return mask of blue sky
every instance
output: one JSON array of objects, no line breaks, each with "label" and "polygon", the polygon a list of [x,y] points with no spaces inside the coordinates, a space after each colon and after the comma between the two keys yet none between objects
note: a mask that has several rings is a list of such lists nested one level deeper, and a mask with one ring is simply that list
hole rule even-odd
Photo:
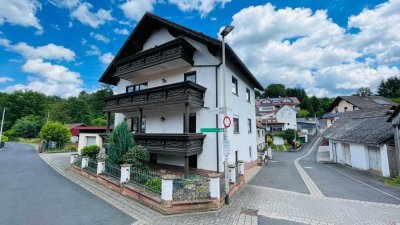
[{"label": "blue sky", "polygon": [[33,0],[4,0],[0,9],[0,90],[4,92],[25,89],[34,89],[49,95],[58,95],[64,97],[74,96],[82,90],[91,91],[99,87],[98,79],[136,24],[146,10],[214,37],[222,26],[232,23],[236,28],[228,39],[229,42],[263,85],[279,82],[291,87],[295,86],[304,87],[309,94],[320,96],[333,96],[339,94],[348,94],[362,86],[369,86],[374,90],[381,79],[399,74],[400,53],[400,4],[399,0],[384,1],[372,0],[338,0],[334,1],[306,0],[245,1],[241,0],[106,0],[102,1],[60,0],[39,1]]}]

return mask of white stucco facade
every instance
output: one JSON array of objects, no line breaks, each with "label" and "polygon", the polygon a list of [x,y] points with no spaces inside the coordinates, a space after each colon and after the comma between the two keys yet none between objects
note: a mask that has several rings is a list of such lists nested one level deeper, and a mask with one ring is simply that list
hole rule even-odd
[{"label": "white stucco facade", "polygon": [[[251,82],[228,61],[226,71],[226,80],[223,80],[221,62],[220,56],[211,54],[206,45],[186,37],[185,38],[196,50],[193,57],[194,62],[194,66],[185,66],[178,69],[168,70],[150,75],[134,77],[130,80],[120,80],[116,88],[116,94],[126,93],[126,86],[147,82],[148,88],[152,88],[184,81],[184,74],[188,72],[196,71],[196,83],[206,88],[203,107],[190,107],[190,113],[196,114],[196,133],[200,133],[200,128],[212,128],[217,126],[222,127],[222,115],[218,115],[217,107],[222,107],[223,99],[222,83],[226,82],[227,105],[230,109],[228,115],[232,118],[239,118],[239,133],[234,133],[232,125],[228,130],[228,135],[230,142],[231,153],[229,157],[229,162],[235,162],[235,160],[243,160],[247,162],[253,161],[257,159],[257,149],[255,109],[255,98],[254,87]],[[184,115],[185,109],[183,104],[182,107],[164,107],[160,105],[159,109],[143,110],[143,115],[145,122],[145,133],[183,133],[184,125]],[[218,134],[214,133],[206,133],[206,137],[203,144],[203,152],[197,156],[197,168],[218,171],[223,171],[223,162],[224,156],[222,150],[222,133]],[[167,29],[161,29],[152,33],[143,46],[143,51],[165,43],[174,39]],[[157,163],[169,164],[183,166],[185,157],[157,154]],[[126,119],[138,116],[140,112],[115,113],[115,125]],[[232,76],[238,80],[238,95],[233,94],[231,90]],[[246,98],[246,88],[250,90],[250,103]],[[248,129],[248,118],[251,122],[251,130]],[[238,158],[234,158],[236,150]]]},{"label": "white stucco facade", "polygon": [[86,146],[94,144],[100,147],[102,152],[104,153],[104,149],[102,149],[102,145],[103,143],[102,139],[99,135],[98,133],[80,133],[79,136],[78,149],[78,154],[82,155],[81,154],[82,149]]},{"label": "white stucco facade", "polygon": [[294,108],[287,105],[285,105],[276,112],[276,118],[278,122],[280,122],[284,123],[284,130],[289,129],[296,129],[297,120],[296,113],[296,112]]}]

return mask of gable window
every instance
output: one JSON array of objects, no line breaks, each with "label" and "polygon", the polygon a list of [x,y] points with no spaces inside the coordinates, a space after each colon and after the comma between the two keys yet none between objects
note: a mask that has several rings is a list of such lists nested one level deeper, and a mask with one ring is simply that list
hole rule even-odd
[{"label": "gable window", "polygon": [[236,95],[238,95],[238,80],[234,77],[232,77],[232,93]]},{"label": "gable window", "polygon": [[148,83],[146,82],[147,83],[143,83],[135,85],[127,86],[126,89],[126,93],[129,93],[138,91],[143,90],[148,88]]},{"label": "gable window", "polygon": [[250,91],[247,87],[246,90],[246,98],[247,102],[250,102],[250,97],[251,99],[250,95],[251,97],[250,92]]},{"label": "gable window", "polygon": [[252,133],[251,124],[251,119],[248,119],[248,133]]},{"label": "gable window", "polygon": [[239,133],[239,119],[240,118],[237,117],[233,118],[233,123],[234,133],[237,134]]},{"label": "gable window", "polygon": [[185,73],[184,76],[184,81],[190,81],[194,83],[196,83],[196,71],[192,71],[192,72]]}]

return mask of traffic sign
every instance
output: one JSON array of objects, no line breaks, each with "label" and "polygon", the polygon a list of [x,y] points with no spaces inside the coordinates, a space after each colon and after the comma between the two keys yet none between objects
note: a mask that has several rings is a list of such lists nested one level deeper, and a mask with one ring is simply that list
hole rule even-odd
[{"label": "traffic sign", "polygon": [[225,155],[225,156],[229,155],[230,149],[230,141],[228,140],[223,140],[223,152]]},{"label": "traffic sign", "polygon": [[222,128],[201,128],[200,131],[205,133],[208,132],[213,132],[215,133],[224,132],[224,129]]},{"label": "traffic sign", "polygon": [[231,125],[231,118],[229,116],[225,116],[223,119],[223,124],[225,128],[229,128]]}]

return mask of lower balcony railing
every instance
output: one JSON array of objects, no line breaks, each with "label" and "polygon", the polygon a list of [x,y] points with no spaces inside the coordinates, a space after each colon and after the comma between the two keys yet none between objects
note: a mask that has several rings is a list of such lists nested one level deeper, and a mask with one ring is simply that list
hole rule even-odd
[{"label": "lower balcony railing", "polygon": [[144,134],[134,134],[135,143],[144,146],[148,149],[150,153],[162,154],[173,155],[190,156],[202,153],[203,149],[203,142],[206,135],[199,133],[182,134],[160,133],[148,133]]}]

